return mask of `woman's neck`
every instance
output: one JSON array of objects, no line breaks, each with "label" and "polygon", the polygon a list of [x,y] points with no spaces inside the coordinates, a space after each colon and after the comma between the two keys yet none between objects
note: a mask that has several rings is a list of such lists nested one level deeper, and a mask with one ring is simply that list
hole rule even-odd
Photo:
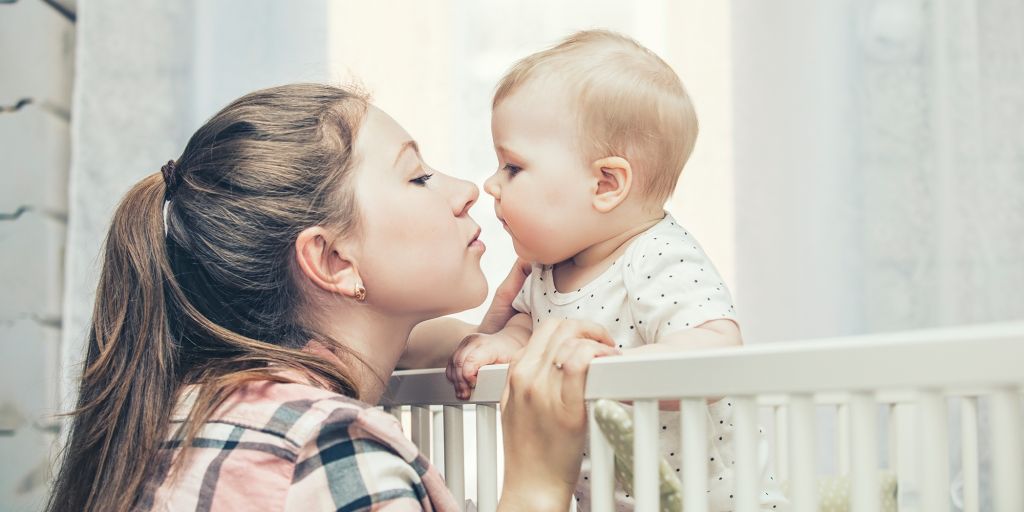
[{"label": "woman's neck", "polygon": [[322,322],[322,331],[355,354],[340,353],[336,354],[351,371],[349,377],[353,379],[360,393],[359,399],[375,406],[386,389],[387,382],[404,350],[411,331],[416,324],[416,320],[403,320],[381,314],[369,306],[359,305],[347,310],[344,315],[339,315],[327,322]]}]

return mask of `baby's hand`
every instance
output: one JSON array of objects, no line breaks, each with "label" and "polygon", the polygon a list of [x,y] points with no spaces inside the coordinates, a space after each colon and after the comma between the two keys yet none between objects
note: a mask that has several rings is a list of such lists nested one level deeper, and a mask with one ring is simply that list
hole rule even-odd
[{"label": "baby's hand", "polygon": [[484,365],[507,363],[523,347],[518,341],[511,337],[500,333],[496,334],[484,334],[476,333],[464,338],[451,357],[446,370],[446,377],[454,386],[457,398],[467,400],[476,384],[479,369]]}]

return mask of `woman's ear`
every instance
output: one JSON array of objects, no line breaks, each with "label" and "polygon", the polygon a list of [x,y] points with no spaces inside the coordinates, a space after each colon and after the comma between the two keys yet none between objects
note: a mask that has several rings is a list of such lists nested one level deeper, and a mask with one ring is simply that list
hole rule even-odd
[{"label": "woman's ear", "polygon": [[601,213],[607,213],[613,210],[625,200],[631,190],[632,180],[632,171],[630,163],[624,158],[613,156],[599,159],[591,163],[591,169],[596,179],[596,186],[594,191],[593,202],[594,208]]},{"label": "woman's ear", "polygon": [[299,233],[295,244],[296,258],[302,276],[317,287],[328,292],[358,299],[360,292],[365,298],[365,289],[355,264],[339,240],[335,240],[328,231],[321,227],[310,227]]}]

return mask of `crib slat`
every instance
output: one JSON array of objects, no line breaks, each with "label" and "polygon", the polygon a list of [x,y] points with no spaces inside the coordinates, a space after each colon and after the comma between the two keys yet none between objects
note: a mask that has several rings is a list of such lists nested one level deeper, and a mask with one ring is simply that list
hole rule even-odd
[{"label": "crib slat", "polygon": [[836,454],[839,474],[849,475],[851,468],[850,461],[850,457],[849,406],[845,403],[837,406],[836,425]]},{"label": "crib slat", "polygon": [[757,446],[758,433],[756,400],[752,397],[740,396],[726,399],[732,403],[735,428],[735,451],[736,459],[733,467],[736,478],[736,484],[735,495],[737,512],[757,512],[759,508],[759,487],[760,473],[758,461]]},{"label": "crib slat", "polygon": [[887,403],[887,468],[896,472],[899,464],[899,415],[897,411],[897,404],[893,403]]},{"label": "crib slat", "polygon": [[658,410],[658,402],[653,400],[641,400],[634,403],[634,474],[635,510],[639,512],[657,512],[660,507],[660,500],[658,468],[659,464],[658,441],[658,433],[660,429]]},{"label": "crib slat", "polygon": [[465,478],[464,455],[463,411],[462,406],[452,406],[444,405],[443,409],[444,431],[444,446],[445,480],[447,486],[460,506],[465,502]]},{"label": "crib slat", "polygon": [[880,493],[878,477],[877,430],[877,407],[872,394],[865,392],[851,393],[849,407],[851,434],[850,438],[852,479],[851,484],[851,511],[856,512],[877,512],[880,508]]},{"label": "crib slat", "polygon": [[976,397],[964,397],[961,402],[961,434],[963,493],[963,512],[979,512],[980,502],[979,458],[978,437],[978,409]]},{"label": "crib slat", "polygon": [[445,447],[443,414],[440,408],[430,408],[432,427],[432,433],[431,437],[432,441],[432,457],[431,461],[441,474],[445,475],[444,456],[444,445]]},{"label": "crib slat", "polygon": [[900,510],[907,510],[911,512],[920,512],[922,484],[922,446],[920,435],[922,428],[922,420],[920,412],[919,394],[915,393],[913,401],[908,403],[900,403],[895,406],[897,449],[897,455],[896,464],[893,468],[897,475],[897,502]]},{"label": "crib slat", "polygon": [[921,471],[922,497],[921,495],[922,511],[948,512],[950,503],[949,489],[947,409],[944,396],[940,392],[930,390],[921,392],[920,400],[922,425],[927,426],[920,431],[922,447],[921,452],[922,460]]},{"label": "crib slat", "polygon": [[590,482],[591,490],[591,511],[596,512],[611,512],[615,511],[614,492],[615,484],[613,460],[614,456],[611,444],[602,433],[596,422],[592,405],[588,407],[589,451],[591,466]]},{"label": "crib slat", "polygon": [[788,451],[787,442],[788,424],[787,420],[788,414],[787,406],[773,406],[775,425],[775,431],[774,429],[775,443],[774,455],[775,467],[774,476],[784,482],[788,477],[789,472],[788,467]]},{"label": "crib slat", "polygon": [[681,430],[682,476],[684,507],[685,512],[708,512],[707,492],[708,480],[708,415],[706,401],[700,398],[690,398],[681,400]]},{"label": "crib slat", "polygon": [[995,495],[995,511],[1013,511],[1024,510],[1024,449],[1022,441],[1024,434],[1024,425],[1022,425],[1020,395],[1012,389],[1001,389],[992,394],[991,401],[991,414],[993,457],[992,465],[993,473],[993,488]]},{"label": "crib slat", "polygon": [[411,406],[411,438],[413,442],[419,449],[422,454],[429,460],[431,456],[430,421],[430,411],[428,407],[418,406]]},{"label": "crib slat", "polygon": [[798,394],[791,397],[788,414],[790,477],[790,492],[794,512],[817,512],[815,477],[815,410],[812,395]]},{"label": "crib slat", "polygon": [[487,404],[477,404],[476,410],[477,474],[477,509],[482,512],[495,512],[497,504],[497,405]]}]

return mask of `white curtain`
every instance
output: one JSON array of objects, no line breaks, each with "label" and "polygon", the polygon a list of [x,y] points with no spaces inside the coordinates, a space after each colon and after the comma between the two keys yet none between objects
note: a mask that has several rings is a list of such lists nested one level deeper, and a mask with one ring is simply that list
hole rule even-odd
[{"label": "white curtain", "polygon": [[74,397],[100,264],[99,249],[117,202],[130,186],[180,154],[189,136],[207,118],[238,96],[262,87],[297,81],[324,81],[328,80],[326,1],[314,0],[285,4],[268,0],[164,1],[79,0],[78,7],[77,60],[72,109],[72,160],[69,189],[69,220],[62,343],[62,392],[66,411]]},{"label": "white curtain", "polygon": [[[811,0],[733,1],[734,110],[737,235],[737,277],[746,336],[763,341],[839,335],[1024,318],[1024,106],[1024,5],[1018,0],[943,1],[895,0],[818,2]],[[954,476],[959,462],[959,444],[950,444]],[[988,432],[987,416],[982,410],[981,433]],[[959,435],[959,421],[951,421],[953,438]],[[983,466],[991,448],[983,441]]]},{"label": "white curtain", "polygon": [[738,276],[748,333],[766,340],[845,334],[1024,318],[1024,242],[1024,50],[1024,4],[1015,0],[964,2],[886,0],[833,2],[794,0],[767,3],[736,0],[733,11]]},{"label": "white curtain", "polygon": [[[746,339],[751,343],[1024,318],[1024,55],[1024,5],[1018,0],[780,0],[593,2],[490,1],[367,2],[312,0],[285,4],[236,0],[175,2],[80,0],[77,51],[63,337],[64,396],[71,396],[95,287],[99,245],[116,201],[133,182],[175,156],[198,124],[229,100],[258,87],[300,80],[338,80],[351,73],[368,85],[379,104],[423,142],[427,158],[443,169],[479,183],[495,166],[488,135],[489,97],[496,80],[511,62],[576,30],[600,25],[625,32],[665,56],[687,83],[701,116],[702,136],[671,208],[689,222],[736,291]],[[511,246],[490,214],[486,196],[475,211],[490,248],[483,264],[494,283],[511,263]]]}]

